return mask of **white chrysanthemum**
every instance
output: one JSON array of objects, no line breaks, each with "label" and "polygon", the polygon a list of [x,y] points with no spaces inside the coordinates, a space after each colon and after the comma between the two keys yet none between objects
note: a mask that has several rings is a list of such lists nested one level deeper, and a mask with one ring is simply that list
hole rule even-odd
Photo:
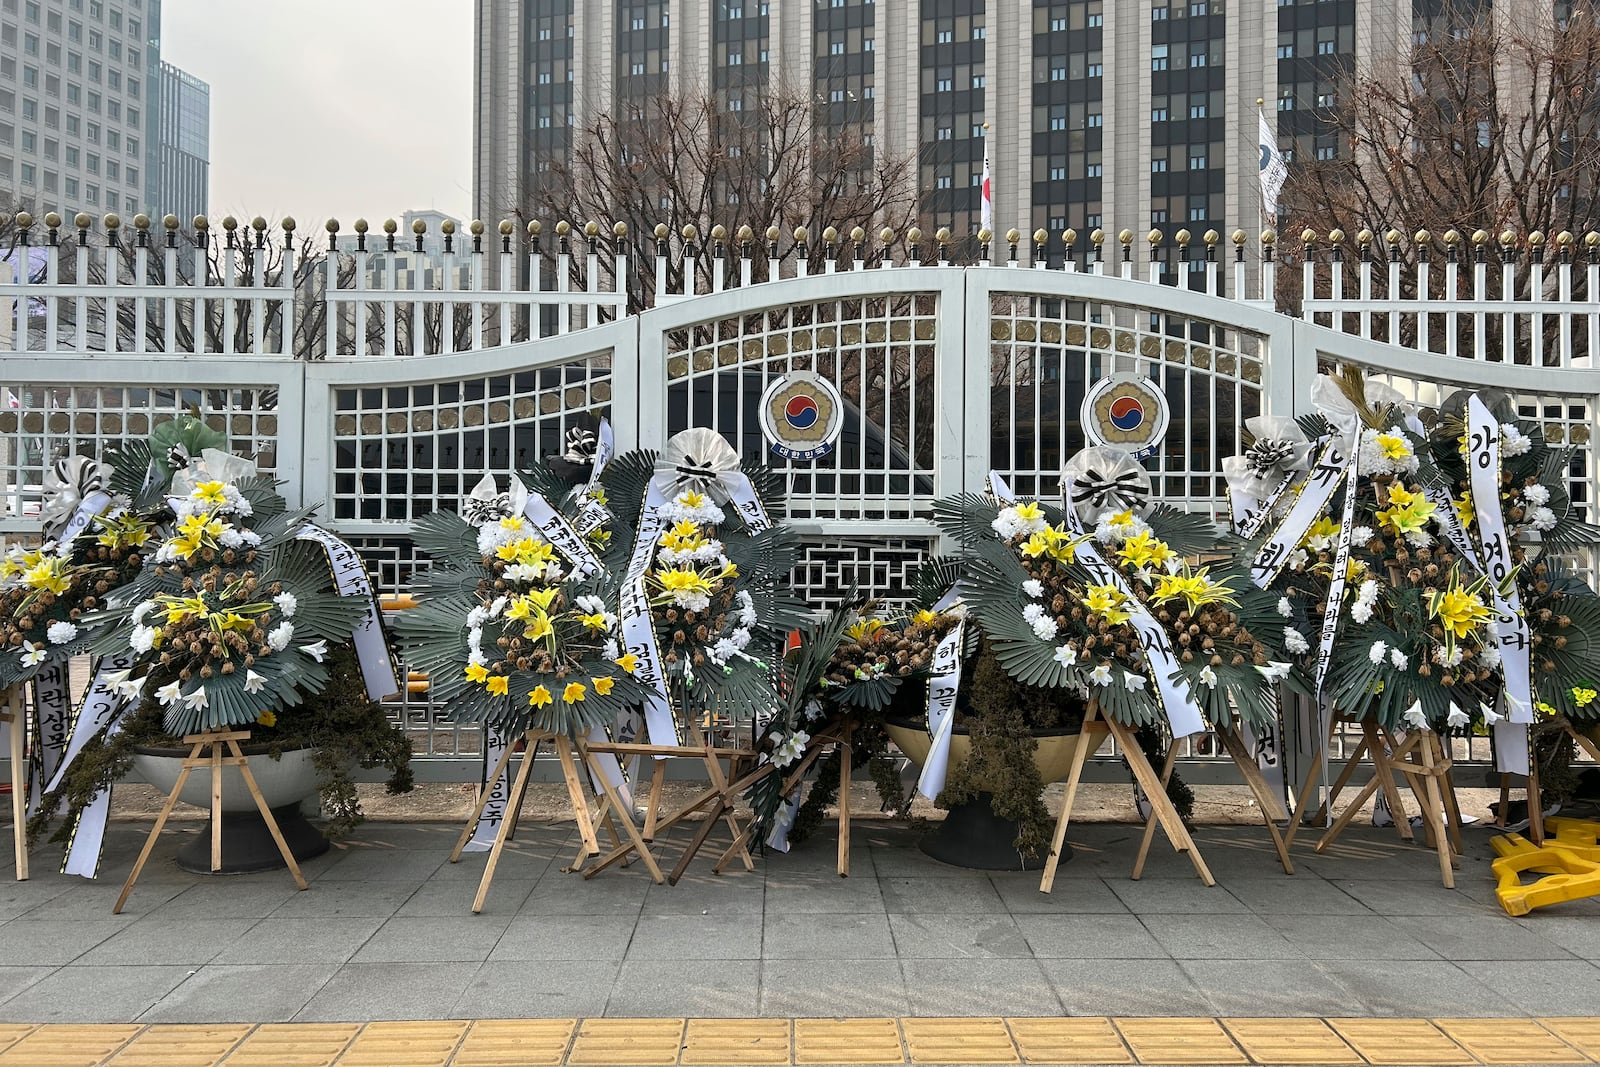
[{"label": "white chrysanthemum", "polygon": [[685,591],[674,592],[672,604],[687,611],[701,612],[707,610],[710,604],[709,595],[703,592]]},{"label": "white chrysanthemum", "polygon": [[1022,608],[1022,618],[1031,625],[1036,623],[1039,619],[1045,617],[1046,611],[1042,605],[1035,603],[1029,603]]},{"label": "white chrysanthemum", "polygon": [[1369,651],[1369,660],[1375,665],[1381,664],[1388,652],[1388,647],[1385,641],[1379,640],[1374,642]]},{"label": "white chrysanthemum", "polygon": [[243,546],[245,542],[242,531],[238,528],[231,525],[225,525],[217,538],[218,544],[225,548],[237,549]]},{"label": "white chrysanthemum", "polygon": [[575,607],[584,614],[597,614],[604,613],[606,606],[604,600],[598,596],[591,594],[586,594],[575,599]]},{"label": "white chrysanthemum", "polygon": [[273,598],[273,602],[284,618],[292,618],[297,611],[298,601],[294,594],[284,591]]},{"label": "white chrysanthemum", "polygon": [[1022,586],[1023,591],[1029,596],[1035,598],[1043,596],[1043,587],[1041,582],[1036,579],[1027,579]]},{"label": "white chrysanthemum", "polygon": [[753,599],[748,591],[740,590],[736,595],[735,601],[738,611],[738,621],[741,626],[752,627],[756,624],[758,618]]},{"label": "white chrysanthemum", "polygon": [[1494,644],[1488,644],[1479,652],[1479,657],[1483,664],[1490,669],[1498,669],[1501,664],[1501,655],[1498,646]]},{"label": "white chrysanthemum", "polygon": [[618,643],[615,639],[608,639],[603,648],[603,654],[607,659],[614,660],[620,657],[621,653],[620,647]]},{"label": "white chrysanthemum", "polygon": [[1352,543],[1356,545],[1365,545],[1373,539],[1374,531],[1370,526],[1360,525],[1352,528],[1351,535]]},{"label": "white chrysanthemum", "polygon": [[144,617],[157,607],[155,600],[145,600],[136,606],[131,613],[130,618],[134,625],[142,625]]},{"label": "white chrysanthemum", "polygon": [[62,621],[56,621],[49,625],[46,632],[47,640],[53,644],[64,644],[74,639],[78,633],[78,627],[70,622]]},{"label": "white chrysanthemum", "polygon": [[506,607],[508,598],[504,596],[500,596],[493,600],[489,606],[488,613],[491,618],[498,618]]},{"label": "white chrysanthemum", "polygon": [[1553,511],[1547,507],[1540,506],[1532,509],[1529,518],[1529,523],[1535,531],[1544,532],[1550,530],[1557,524],[1557,519]]},{"label": "white chrysanthemum", "polygon": [[470,610],[467,617],[467,622],[469,629],[480,627],[488,618],[488,612],[483,606],[479,605]]},{"label": "white chrysanthemum", "polygon": [[710,659],[719,666],[727,663],[738,651],[730,637],[724,637],[717,640],[708,653]]},{"label": "white chrysanthemum", "polygon": [[1140,533],[1149,531],[1150,527],[1141,517],[1129,511],[1103,513],[1098,519],[1095,531],[1095,538],[1104,544],[1119,545],[1128,538]]},{"label": "white chrysanthemum", "polygon": [[1536,484],[1524,487],[1521,492],[1523,500],[1528,504],[1536,506],[1548,505],[1550,498],[1550,490],[1545,486]]},{"label": "white chrysanthemum", "polygon": [[1112,679],[1112,673],[1109,664],[1102,663],[1094,668],[1090,673],[1090,681],[1097,686],[1110,686]]},{"label": "white chrysanthemum", "polygon": [[1298,655],[1309,651],[1310,645],[1299,631],[1286,626],[1283,631],[1284,645],[1286,650],[1291,654]]},{"label": "white chrysanthemum", "polygon": [[1055,661],[1063,668],[1069,668],[1076,664],[1077,658],[1077,652],[1072,646],[1063,644],[1057,647],[1054,654]]},{"label": "white chrysanthemum", "polygon": [[1415,529],[1406,532],[1404,536],[1408,544],[1414,548],[1426,548],[1434,544],[1435,538],[1425,530]]},{"label": "white chrysanthemum", "polygon": [[1048,525],[1040,514],[1028,519],[1020,514],[1020,505],[1011,505],[1000,510],[991,527],[1002,540],[1009,540],[1019,535],[1024,536],[1043,530]]},{"label": "white chrysanthemum", "polygon": [[1213,688],[1216,686],[1218,679],[1217,675],[1213,668],[1208,664],[1201,671],[1198,676],[1200,681],[1208,687]]},{"label": "white chrysanthemum", "polygon": [[1043,641],[1053,641],[1058,634],[1058,626],[1054,618],[1049,616],[1042,616],[1032,621],[1031,626],[1036,637]]},{"label": "white chrysanthemum", "polygon": [[1518,426],[1510,423],[1501,424],[1501,451],[1503,456],[1517,456],[1525,454],[1531,450],[1532,442],[1530,438],[1523,434]]},{"label": "white chrysanthemum", "polygon": [[1408,667],[1409,661],[1409,656],[1397,648],[1390,649],[1389,658],[1391,663],[1394,668],[1398,670],[1404,670]]},{"label": "white chrysanthemum", "polygon": [[133,627],[129,638],[130,646],[134,651],[142,654],[151,651],[157,631],[154,627],[141,626]]},{"label": "white chrysanthemum", "polygon": [[270,631],[267,638],[269,647],[273,652],[279,652],[286,648],[295,631],[292,623],[284,621]]},{"label": "white chrysanthemum", "polygon": [[1280,598],[1277,604],[1277,610],[1280,616],[1285,617],[1290,617],[1293,613],[1292,605],[1286,596]]}]

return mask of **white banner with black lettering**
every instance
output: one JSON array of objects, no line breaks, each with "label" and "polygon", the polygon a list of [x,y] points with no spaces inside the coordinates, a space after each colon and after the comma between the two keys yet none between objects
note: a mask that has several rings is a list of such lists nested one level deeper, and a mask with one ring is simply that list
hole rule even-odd
[{"label": "white banner with black lettering", "polygon": [[[1202,712],[1189,686],[1178,680],[1182,677],[1170,636],[1154,619],[1120,573],[1101,556],[1091,540],[1080,544],[1076,550],[1077,561],[1097,584],[1110,585],[1121,593],[1130,618],[1128,624],[1135,629],[1144,652],[1152,692],[1165,713],[1174,739],[1207,730]],[[1065,508],[1068,531],[1076,535],[1084,532],[1074,507]],[[1072,485],[1064,484],[1065,499],[1072,500]]]},{"label": "white banner with black lettering", "polygon": [[1516,586],[1510,538],[1506,528],[1501,503],[1500,424],[1484,402],[1474,393],[1467,403],[1467,462],[1482,562],[1491,587],[1504,687],[1502,694],[1505,718],[1493,725],[1497,771],[1526,774],[1529,769],[1528,726],[1534,722],[1531,670],[1531,639]]},{"label": "white banner with black lettering", "polygon": [[314,524],[304,524],[297,533],[297,538],[322,545],[331,570],[338,594],[343,597],[361,597],[364,607],[364,616],[354,630],[352,638],[369,697],[376,702],[397,693],[399,689],[396,669],[383,628],[381,614],[366,567],[354,548],[337,536]]},{"label": "white banner with black lettering", "polygon": [[1301,485],[1297,496],[1284,519],[1261,546],[1251,561],[1252,580],[1260,589],[1271,585],[1303,540],[1353,466],[1346,458],[1339,441],[1335,440],[1325,446]]},{"label": "white banner with black lettering", "polygon": [[33,679],[35,727],[32,749],[29,754],[29,772],[27,781],[28,815],[36,815],[45,784],[54,780],[65,759],[65,750],[72,731],[73,719],[67,662],[58,659],[44,666]]},{"label": "white banner with black lettering", "polygon": [[942,790],[948,771],[949,757],[961,671],[961,653],[965,624],[964,619],[941,639],[936,648],[930,667],[927,703],[927,726],[931,739],[930,748],[918,780],[917,792],[933,801]]}]

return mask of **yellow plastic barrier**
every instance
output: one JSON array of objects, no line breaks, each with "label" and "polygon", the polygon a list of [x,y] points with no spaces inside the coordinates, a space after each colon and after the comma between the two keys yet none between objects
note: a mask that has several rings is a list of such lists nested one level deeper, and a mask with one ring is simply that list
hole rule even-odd
[{"label": "yellow plastic barrier", "polygon": [[[1516,833],[1491,838],[1491,844],[1498,857],[1491,866],[1497,881],[1496,896],[1507,913],[1514,916],[1526,915],[1533,909],[1600,895],[1600,864],[1581,857],[1569,849],[1548,840],[1543,848],[1537,847]],[[1520,879],[1523,872],[1556,871],[1525,885]]]},{"label": "yellow plastic barrier", "polygon": [[1548,841],[1592,862],[1600,863],[1600,821],[1553,816],[1544,820]]},{"label": "yellow plastic barrier", "polygon": [[[418,604],[418,600],[408,594],[380,597],[380,607],[384,612],[414,609]],[[409,671],[405,691],[410,695],[426,694],[429,690],[428,676],[423,672]]]}]

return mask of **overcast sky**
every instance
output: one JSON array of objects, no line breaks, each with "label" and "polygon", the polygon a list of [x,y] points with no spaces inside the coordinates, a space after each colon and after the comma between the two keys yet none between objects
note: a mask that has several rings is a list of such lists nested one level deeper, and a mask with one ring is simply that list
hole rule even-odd
[{"label": "overcast sky", "polygon": [[471,208],[473,0],[166,0],[162,5],[162,58],[210,83],[210,216],[294,216],[304,231],[336,216],[347,230],[358,215],[376,223],[409,209],[435,208],[464,218]]}]

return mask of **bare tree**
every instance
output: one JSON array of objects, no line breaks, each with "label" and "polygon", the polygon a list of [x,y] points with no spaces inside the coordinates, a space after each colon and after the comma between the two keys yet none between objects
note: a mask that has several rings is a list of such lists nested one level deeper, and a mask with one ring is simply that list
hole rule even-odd
[{"label": "bare tree", "polygon": [[[665,223],[675,240],[685,225],[696,225],[702,251],[713,225],[724,224],[731,252],[740,226],[751,227],[756,280],[764,279],[766,230],[774,226],[781,230],[780,255],[786,259],[797,254],[790,234],[804,225],[812,236],[806,252],[814,265],[825,255],[820,236],[828,225],[847,235],[852,228],[890,227],[901,235],[917,213],[915,158],[886,153],[859,134],[820,122],[817,103],[805,91],[781,88],[765,93],[752,109],[730,113],[714,92],[664,92],[623,100],[614,113],[602,114],[576,133],[570,163],[554,165],[539,181],[536,194],[520,209],[523,218],[628,225],[623,246],[631,258],[630,294],[635,311],[654,298],[655,227]],[[675,289],[682,283],[684,261],[674,256],[667,283]],[[703,281],[713,268],[703,254],[693,265]],[[609,280],[613,267],[603,262]]]},{"label": "bare tree", "polygon": [[[1443,235],[1456,230],[1462,259],[1474,257],[1470,236],[1481,229],[1496,238],[1485,251],[1498,293],[1499,233],[1512,230],[1521,249],[1536,230],[1555,248],[1560,233],[1575,235],[1574,252],[1587,232],[1600,228],[1600,84],[1600,21],[1588,0],[1576,2],[1570,18],[1558,21],[1534,5],[1509,13],[1496,6],[1446,0],[1406,48],[1339,85],[1338,104],[1323,115],[1340,140],[1340,159],[1295,162],[1284,196],[1286,251],[1291,264],[1298,255],[1292,236],[1308,228],[1323,236],[1336,226],[1352,237],[1365,227],[1380,235],[1392,228],[1401,232],[1402,296],[1415,296],[1416,232],[1426,229],[1434,256],[1444,255]],[[1297,296],[1298,270],[1279,272],[1279,305],[1292,308]],[[1429,296],[1461,296],[1444,293],[1443,271],[1432,271]],[[1524,297],[1530,272],[1517,272]],[[1353,243],[1345,251],[1348,260],[1361,254]]]}]

